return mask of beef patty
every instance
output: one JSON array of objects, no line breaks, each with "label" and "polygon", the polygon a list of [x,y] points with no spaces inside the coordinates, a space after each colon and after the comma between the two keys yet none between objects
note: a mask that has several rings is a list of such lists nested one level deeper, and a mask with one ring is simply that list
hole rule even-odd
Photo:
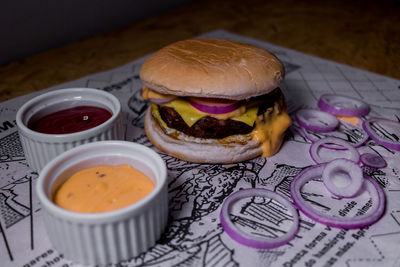
[{"label": "beef patty", "polygon": [[[188,135],[200,138],[207,138],[218,139],[237,134],[245,134],[249,133],[253,130],[254,126],[250,126],[242,122],[229,119],[226,120],[218,119],[208,116],[202,118],[193,125],[189,127],[178,113],[173,108],[169,107],[159,106],[160,115],[168,127],[178,130]],[[285,104],[283,95],[278,87],[272,92],[266,95],[260,96],[250,100],[249,105],[252,103],[259,105],[258,115],[263,114],[269,107],[273,107],[275,100],[279,99],[279,107],[282,108]]]}]

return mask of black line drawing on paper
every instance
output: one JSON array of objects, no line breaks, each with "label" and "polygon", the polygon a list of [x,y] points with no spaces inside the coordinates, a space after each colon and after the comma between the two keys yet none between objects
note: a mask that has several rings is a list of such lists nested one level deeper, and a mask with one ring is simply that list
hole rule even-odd
[{"label": "black line drawing on paper", "polygon": [[391,171],[393,175],[393,176],[391,180],[389,180],[389,186],[388,191],[400,191],[400,170],[397,166],[392,168],[391,167]]},{"label": "black line drawing on paper", "polygon": [[[351,258],[346,261],[346,266],[354,266],[364,262],[379,264],[382,266],[399,266],[400,260],[398,253],[398,247],[397,245],[400,241],[400,231],[394,232],[388,232],[380,234],[376,234],[372,235],[367,239],[373,249],[374,253],[366,255],[362,258]],[[393,263],[393,259],[395,259],[394,265],[388,265],[389,263]],[[391,243],[397,244],[393,246],[387,246]]]},{"label": "black line drawing on paper", "polygon": [[396,222],[399,227],[400,225],[400,210],[394,210],[396,211],[391,211],[390,214],[394,220]]},{"label": "black line drawing on paper", "polygon": [[279,227],[287,221],[291,223],[293,218],[292,214],[287,213],[286,208],[279,203],[270,199],[268,201],[264,198],[256,198],[252,197],[247,203],[245,203],[238,214],[239,215],[231,215],[231,219],[235,225],[239,225],[243,228],[253,229],[249,232],[256,236],[261,237],[272,238],[276,238],[285,233],[285,230]]},{"label": "black line drawing on paper", "polygon": [[37,173],[31,171],[25,172],[22,170],[28,170],[23,151],[22,146],[19,139],[18,132],[14,130],[14,132],[5,136],[0,139],[0,171],[6,173],[0,177],[0,216],[1,214],[0,225],[2,234],[2,238],[9,257],[10,261],[14,260],[13,252],[10,245],[13,241],[7,234],[7,229],[17,225],[21,221],[25,219],[29,219],[29,237],[28,237],[30,245],[29,249],[33,250],[35,246],[34,237],[33,202],[32,201],[33,192],[32,183],[32,179],[37,176]]},{"label": "black line drawing on paper", "polygon": [[0,190],[0,208],[4,223],[6,228],[7,228],[13,225],[24,218],[30,215],[30,210],[28,205],[21,203],[15,198],[19,195],[14,191],[16,187],[22,184],[29,183],[30,178],[25,177],[13,183],[3,186]]},{"label": "black line drawing on paper", "polygon": [[[259,176],[260,171],[266,167],[267,159],[260,158],[244,163],[225,165],[198,164],[185,162],[169,156],[162,153],[162,156],[167,163],[169,175],[169,190],[170,224],[162,240],[150,251],[130,262],[135,265],[155,266],[161,264],[174,265],[178,263],[184,266],[214,266],[237,265],[233,251],[221,242],[222,229],[219,224],[218,211],[225,198],[235,191],[243,188],[264,187],[283,192],[288,192],[290,183],[284,181],[297,174],[300,169],[286,165],[278,165],[269,177],[263,178]],[[285,208],[275,201],[269,201],[266,206],[251,200],[239,215],[234,216],[235,223],[250,231],[254,226],[252,222],[258,221],[256,229],[275,237],[282,234],[281,224],[291,220],[291,216],[287,212]],[[220,253],[211,257],[207,254],[216,251],[208,245],[219,243]],[[152,146],[144,135],[133,141]],[[218,259],[218,264],[214,261],[210,261],[206,259]]]},{"label": "black line drawing on paper", "polygon": [[[36,176],[36,173],[24,173],[19,171],[28,168],[24,160],[25,158],[17,131],[16,131],[0,139],[0,171],[4,171],[8,174],[0,176],[0,204],[1,214],[7,228],[11,226],[30,214],[29,203],[28,199],[26,203],[22,203],[23,199],[19,198],[20,194],[23,190],[20,186],[31,183],[32,176]],[[32,192],[30,188],[28,192]]]},{"label": "black line drawing on paper", "polygon": [[134,126],[143,129],[144,127],[144,118],[145,112],[149,105],[150,105],[149,101],[144,101],[141,95],[141,90],[137,89],[136,89],[128,101],[128,106],[131,112],[133,112],[131,123]]},{"label": "black line drawing on paper", "polygon": [[8,256],[11,262],[12,260],[13,262],[14,258],[9,245],[9,239],[7,237],[4,227],[3,228],[2,224],[0,220],[0,230],[2,237],[4,243],[7,251]]},{"label": "black line drawing on paper", "polygon": [[383,170],[374,168],[366,167],[364,165],[363,170],[363,172],[369,176],[373,178],[384,188],[386,188],[388,184],[388,180],[387,173],[386,174]]},{"label": "black line drawing on paper", "polygon": [[19,132],[15,131],[14,132],[0,139],[0,162],[7,162],[11,161],[24,160],[25,158],[23,151],[22,146],[20,142],[18,133]]},{"label": "black line drawing on paper", "polygon": [[373,123],[375,124],[371,124],[371,129],[381,138],[390,142],[394,142],[392,143],[399,142],[400,140],[400,136],[398,136],[398,133],[391,131],[388,129],[383,127],[383,125],[381,125],[378,123]]},{"label": "black line drawing on paper", "polygon": [[129,77],[126,77],[117,81],[112,81],[113,79],[113,74],[118,74],[118,72],[112,74],[106,78],[98,79],[92,78],[88,78],[85,83],[87,87],[94,88],[95,88],[109,92],[119,91],[123,89],[126,86],[130,84],[135,80],[139,80],[139,78],[138,74],[133,73],[130,75],[126,75]]},{"label": "black line drawing on paper", "polygon": [[[13,259],[12,255],[13,253],[10,248],[10,243],[14,242],[7,237],[7,229],[15,227],[18,227],[20,221],[25,220],[29,220],[29,228],[27,232],[28,235],[27,240],[29,240],[29,248],[26,249],[34,250],[35,246],[34,229],[35,223],[33,217],[34,210],[33,199],[33,190],[32,179],[36,178],[37,174],[33,172],[29,174],[19,178],[15,176],[5,181],[8,183],[0,187],[0,210],[1,218],[0,222],[2,228],[3,240],[10,256],[11,262]],[[8,169],[20,168],[21,164],[18,162],[9,162],[5,163],[1,163],[0,167],[6,164]],[[26,168],[26,164],[22,164],[22,166]],[[3,180],[1,184],[5,184]]]},{"label": "black line drawing on paper", "polygon": [[109,92],[111,92],[115,90],[120,90],[125,86],[129,84],[131,84],[132,80],[136,80],[140,78],[139,77],[138,75],[133,75],[135,76],[129,77],[123,80],[116,83],[110,84],[102,88],[102,90]]},{"label": "black line drawing on paper", "polygon": [[335,137],[345,141],[356,146],[361,146],[368,138],[367,134],[360,126],[356,126],[345,122],[341,122],[338,128],[333,131],[325,133],[319,133],[308,130],[299,126],[294,118],[292,118],[293,123],[290,127],[289,130],[293,140],[306,143],[311,143],[320,139],[328,137]]}]

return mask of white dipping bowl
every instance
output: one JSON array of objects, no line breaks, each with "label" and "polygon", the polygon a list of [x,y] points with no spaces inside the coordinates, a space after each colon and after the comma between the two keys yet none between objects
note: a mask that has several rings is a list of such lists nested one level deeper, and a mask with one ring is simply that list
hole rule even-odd
[{"label": "white dipping bowl", "polygon": [[[50,240],[56,250],[63,254],[65,258],[82,264],[99,265],[104,265],[130,259],[152,247],[161,236],[167,224],[168,216],[167,170],[165,163],[158,154],[146,146],[126,141],[100,141],[77,147],[63,153],[52,160],[44,167],[39,176],[36,188],[37,194],[42,206],[41,211],[42,217]],[[101,213],[81,213],[69,211],[56,205],[52,199],[59,186],[73,174],[83,169],[101,165],[119,165],[127,163],[144,173],[153,181],[155,188],[145,197],[132,205],[113,211]]]},{"label": "white dipping bowl", "polygon": [[[16,119],[20,138],[26,159],[30,167],[39,173],[45,164],[58,155],[63,152],[79,145],[96,141],[107,140],[123,140],[124,136],[122,118],[121,105],[118,99],[110,93],[96,89],[84,88],[70,88],[52,91],[38,96],[25,103],[17,112]],[[94,106],[106,109],[112,113],[111,118],[99,125],[90,129],[78,132],[67,134],[47,134],[38,132],[28,128],[28,123],[32,120],[38,119],[51,113],[70,108],[84,105]]]}]

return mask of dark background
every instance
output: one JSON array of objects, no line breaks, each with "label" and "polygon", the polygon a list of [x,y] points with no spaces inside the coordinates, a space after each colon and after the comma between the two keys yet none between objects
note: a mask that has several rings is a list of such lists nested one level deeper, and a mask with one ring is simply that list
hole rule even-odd
[{"label": "dark background", "polygon": [[123,26],[143,18],[174,8],[190,1],[191,0],[170,0],[166,1],[160,0],[4,0],[1,2],[0,13],[1,36],[0,49],[0,64],[25,57],[35,53],[39,52],[90,36]]},{"label": "dark background", "polygon": [[110,69],[129,62],[154,51],[174,41],[190,38],[215,29],[222,29],[266,41],[377,73],[400,79],[400,1],[360,1],[272,0],[268,1],[256,0],[187,1],[183,0],[168,1],[156,0],[139,1],[135,0],[52,0],[23,0],[17,1],[5,0],[0,3],[0,37],[0,102],[11,98],[85,76],[89,74]]}]

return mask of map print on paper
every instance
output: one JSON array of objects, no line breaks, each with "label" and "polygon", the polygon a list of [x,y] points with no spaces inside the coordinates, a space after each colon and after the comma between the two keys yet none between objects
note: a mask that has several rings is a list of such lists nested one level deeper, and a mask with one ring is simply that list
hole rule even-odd
[{"label": "map print on paper", "polygon": [[[274,249],[262,250],[248,248],[233,241],[224,231],[220,224],[219,215],[221,205],[230,194],[245,188],[266,188],[277,192],[290,199],[290,183],[301,170],[315,164],[307,153],[312,140],[317,140],[327,135],[305,132],[294,122],[288,131],[285,144],[276,156],[269,158],[259,158],[236,164],[197,164],[182,161],[164,154],[152,146],[144,133],[143,126],[144,112],[149,104],[141,98],[139,72],[145,57],[126,65],[51,88],[45,90],[72,87],[88,87],[101,89],[113,94],[121,101],[126,131],[126,140],[140,143],[153,148],[162,156],[168,167],[169,201],[169,221],[167,229],[156,245],[136,258],[117,264],[119,266],[324,266],[400,266],[399,250],[400,236],[400,152],[388,149],[371,140],[357,127],[350,124],[343,124],[333,135],[355,144],[366,142],[358,148],[360,153],[373,152],[385,157],[388,163],[386,168],[379,170],[363,167],[365,171],[385,189],[387,204],[386,213],[378,223],[362,229],[344,230],[325,226],[310,219],[300,212],[300,230],[294,239],[286,245]],[[40,217],[40,206],[34,190],[38,175],[27,166],[14,121],[17,110],[25,101],[38,93],[27,96],[23,96],[0,104],[0,266],[80,266],[63,258],[50,244]],[[302,107],[315,107],[319,97],[326,93],[344,94],[362,99],[371,106],[371,112],[367,117],[383,117],[400,122],[400,81],[311,56],[281,47],[219,30],[202,36],[242,41],[263,47],[273,52],[283,61],[286,71],[286,77],[281,88],[287,100],[290,114]],[[240,230],[265,237],[279,237],[291,226],[292,215],[278,202],[263,198],[248,198],[240,201],[231,212],[231,219]],[[317,179],[303,188],[303,197],[316,209],[350,216],[360,210],[367,212],[369,201],[368,195],[361,195],[354,202],[332,198]],[[391,135],[390,129],[381,129]],[[400,138],[394,134],[392,138]]]}]

